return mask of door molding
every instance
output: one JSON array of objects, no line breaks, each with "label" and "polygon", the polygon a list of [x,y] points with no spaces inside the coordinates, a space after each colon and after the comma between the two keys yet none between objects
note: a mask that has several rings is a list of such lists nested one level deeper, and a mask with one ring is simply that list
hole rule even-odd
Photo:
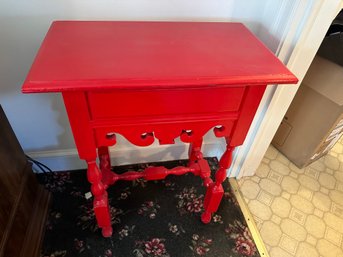
[{"label": "door molding", "polygon": [[[343,6],[343,0],[300,0],[293,2],[291,13],[288,17],[290,23],[289,26],[279,26],[279,28],[285,30],[279,44],[276,54],[280,60],[284,62],[289,69],[298,77],[299,81],[297,85],[272,85],[268,86],[247,136],[244,144],[235,151],[232,165],[228,175],[237,178],[254,175],[266,152],[274,136],[304,77],[331,23]],[[283,15],[280,11],[277,15]],[[280,17],[274,18],[278,21]]]}]

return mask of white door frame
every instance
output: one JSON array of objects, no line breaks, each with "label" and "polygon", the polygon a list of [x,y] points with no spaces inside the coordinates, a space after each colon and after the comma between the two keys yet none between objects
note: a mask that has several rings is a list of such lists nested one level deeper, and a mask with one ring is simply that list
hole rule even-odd
[{"label": "white door frame", "polygon": [[247,136],[244,144],[235,151],[232,166],[228,173],[230,177],[236,177],[249,176],[253,175],[261,162],[274,136],[304,77],[331,23],[338,13],[343,7],[343,0],[300,0],[294,2],[293,7],[295,11],[290,19],[290,25],[287,29],[285,36],[281,41],[277,54],[278,58],[285,63],[288,68],[298,77],[299,81],[297,85],[275,85],[268,86]]}]

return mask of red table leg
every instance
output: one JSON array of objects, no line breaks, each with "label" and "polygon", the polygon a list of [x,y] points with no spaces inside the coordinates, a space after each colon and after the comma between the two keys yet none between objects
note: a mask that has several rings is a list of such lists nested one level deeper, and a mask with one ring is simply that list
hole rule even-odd
[{"label": "red table leg", "polygon": [[[231,147],[227,142],[227,148],[220,160],[219,164],[219,168],[215,176],[215,182],[211,183],[207,189],[204,201],[204,212],[201,217],[202,223],[210,223],[212,214],[217,211],[222,198],[224,194],[224,190],[222,184],[226,177],[226,170],[230,167],[232,160],[232,153],[235,147]],[[227,140],[228,143],[228,137]]]},{"label": "red table leg", "polygon": [[200,166],[200,172],[199,176],[203,179],[203,186],[208,187],[212,181],[210,177],[211,176],[211,172],[206,160],[203,159],[203,155],[201,151],[202,143],[203,143],[203,139],[201,137],[201,139],[191,143],[189,147],[189,158],[188,167],[189,167],[197,161]]},{"label": "red table leg", "polygon": [[102,182],[102,175],[94,159],[91,161],[87,161],[88,166],[87,175],[88,180],[91,184],[91,191],[94,196],[93,206],[98,226],[102,229],[102,233],[104,237],[110,237],[112,234],[110,211],[108,200],[108,196],[105,187]]},{"label": "red table leg", "polygon": [[201,151],[202,143],[203,142],[202,137],[200,140],[190,143],[188,155],[189,155],[189,161],[188,166],[189,166],[194,162],[197,160],[201,159],[203,156]]},{"label": "red table leg", "polygon": [[106,190],[108,187],[111,183],[112,176],[111,167],[111,162],[109,152],[109,148],[105,146],[103,146],[98,148],[98,154],[100,166],[100,168],[102,175],[102,182],[104,185]]}]

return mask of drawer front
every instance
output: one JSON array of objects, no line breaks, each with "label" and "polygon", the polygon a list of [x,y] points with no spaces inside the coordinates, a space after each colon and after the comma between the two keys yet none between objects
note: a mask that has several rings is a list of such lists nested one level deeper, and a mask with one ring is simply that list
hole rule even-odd
[{"label": "drawer front", "polygon": [[177,90],[173,89],[157,90],[140,90],[135,91],[123,90],[100,92],[87,92],[90,113],[93,120],[98,119],[119,117],[148,116],[158,116],[199,114],[227,112],[231,112],[238,111],[245,91],[245,87],[217,87],[215,88],[189,89]]}]

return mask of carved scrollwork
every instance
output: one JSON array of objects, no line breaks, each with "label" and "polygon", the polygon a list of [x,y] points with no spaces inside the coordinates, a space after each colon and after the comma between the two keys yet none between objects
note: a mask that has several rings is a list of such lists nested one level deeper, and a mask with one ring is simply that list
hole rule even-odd
[{"label": "carved scrollwork", "polygon": [[112,140],[116,140],[116,136],[114,132],[110,132],[108,133],[107,133],[105,137],[107,138],[105,139]]},{"label": "carved scrollwork", "polygon": [[180,137],[181,141],[188,143],[194,142],[202,138],[208,131],[212,129],[216,137],[222,137],[230,135],[233,123],[232,120],[225,120],[219,123],[218,121],[202,122],[193,122],[185,124],[183,123],[144,125],[119,126],[107,128],[97,128],[95,133],[98,146],[110,146],[116,144],[116,138],[115,134],[120,134],[133,144],[139,146],[147,146],[153,143],[155,139],[158,139],[160,144],[173,144],[176,138]]},{"label": "carved scrollwork", "polygon": [[145,132],[141,134],[140,137],[141,140],[139,141],[135,141],[142,143],[138,146],[147,146],[153,143],[154,141],[154,134],[151,132]]},{"label": "carved scrollwork", "polygon": [[191,142],[192,140],[193,135],[193,133],[194,135],[193,130],[182,130],[180,136],[181,141],[186,142]]},{"label": "carved scrollwork", "polygon": [[221,125],[217,126],[216,125],[213,129],[214,133],[216,137],[221,137],[225,136],[226,128],[225,126]]}]

